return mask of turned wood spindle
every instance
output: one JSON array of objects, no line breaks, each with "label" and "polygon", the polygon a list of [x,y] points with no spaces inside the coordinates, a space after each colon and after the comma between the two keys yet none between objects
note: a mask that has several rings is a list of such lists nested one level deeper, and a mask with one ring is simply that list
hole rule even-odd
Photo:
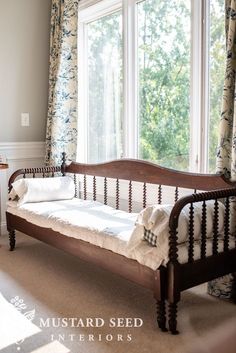
[{"label": "turned wood spindle", "polygon": [[158,204],[162,204],[162,185],[159,185],[158,188]]},{"label": "turned wood spindle", "polygon": [[146,208],[147,192],[147,190],[146,183],[143,183],[143,208]]},{"label": "turned wood spindle", "polygon": [[128,203],[129,207],[128,210],[130,214],[132,211],[132,181],[129,181],[129,188]]},{"label": "turned wood spindle", "polygon": [[229,249],[229,238],[230,220],[230,204],[229,197],[227,197],[225,201],[225,206],[224,223],[224,251],[228,251]]},{"label": "turned wood spindle", "polygon": [[116,179],[116,209],[119,209],[119,179]]},{"label": "turned wood spindle", "polygon": [[66,172],[65,174],[66,164],[66,154],[64,151],[62,154],[62,163],[61,168],[62,176],[65,176]]},{"label": "turned wood spindle", "polygon": [[169,246],[169,258],[171,263],[177,263],[178,261],[178,249],[177,245],[178,237],[178,233],[177,229],[170,229]]},{"label": "turned wood spindle", "polygon": [[16,240],[15,239],[15,230],[10,230],[9,233],[9,237],[10,251],[13,251],[15,247]]},{"label": "turned wood spindle", "polygon": [[87,200],[87,177],[85,174],[83,178],[84,179],[83,182],[83,194],[84,200]]},{"label": "turned wood spindle", "polygon": [[76,174],[74,174],[74,178],[75,192],[75,196],[77,199],[78,195],[78,191],[77,182],[77,178]]},{"label": "turned wood spindle", "polygon": [[104,204],[107,205],[107,177],[105,177],[104,180]]},{"label": "turned wood spindle", "polygon": [[194,256],[194,208],[193,203],[190,204],[189,213],[189,240],[188,257],[188,262],[191,263],[193,262]]},{"label": "turned wood spindle", "polygon": [[177,202],[179,198],[179,190],[177,186],[175,189],[175,202]]},{"label": "turned wood spindle", "polygon": [[216,198],[214,205],[214,209],[213,226],[213,244],[212,251],[213,255],[219,254],[218,253],[218,238],[219,220],[219,206],[218,201]]},{"label": "turned wood spindle", "polygon": [[173,302],[175,303],[169,303],[169,329],[172,334],[175,335],[179,333],[177,330],[177,302]]},{"label": "turned wood spindle", "polygon": [[93,176],[93,201],[96,201],[97,197],[97,193],[96,182],[96,176]]},{"label": "turned wood spindle", "polygon": [[207,218],[206,207],[206,203],[207,202],[203,201],[202,206],[202,212],[201,229],[201,258],[205,258],[206,256],[206,248],[207,230]]},{"label": "turned wood spindle", "polygon": [[157,322],[160,329],[164,332],[166,332],[167,331],[166,326],[166,315],[165,304],[165,300],[157,300],[156,302],[157,318]]}]

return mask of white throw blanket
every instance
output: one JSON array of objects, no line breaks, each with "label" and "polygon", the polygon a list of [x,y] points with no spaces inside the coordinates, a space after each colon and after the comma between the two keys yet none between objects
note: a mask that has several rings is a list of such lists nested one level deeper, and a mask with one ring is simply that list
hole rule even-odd
[{"label": "white throw blanket", "polygon": [[[169,222],[170,214],[173,208],[173,205],[153,205],[146,208],[140,212],[137,218],[136,224],[142,226],[153,233],[156,238],[156,242],[157,246],[163,246],[164,243],[168,248],[169,232]],[[186,205],[180,213],[178,227],[178,243],[183,243],[188,240],[189,226],[189,205]],[[197,240],[200,238],[201,234],[202,206],[202,202],[194,203],[194,239]],[[206,212],[207,224],[206,222],[207,237],[211,237],[213,232],[214,216],[214,200],[206,201]],[[223,233],[224,225],[224,216],[225,208],[222,202],[218,202],[219,210],[219,222],[218,233]],[[133,249],[139,244],[143,236],[140,232],[134,232],[134,233],[129,242],[129,247]]]}]

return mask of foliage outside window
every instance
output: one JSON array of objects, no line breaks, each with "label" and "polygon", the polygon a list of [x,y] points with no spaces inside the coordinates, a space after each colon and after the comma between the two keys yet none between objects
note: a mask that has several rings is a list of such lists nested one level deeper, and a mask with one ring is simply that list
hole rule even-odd
[{"label": "foliage outside window", "polygon": [[108,160],[120,157],[122,149],[122,19],[121,10],[110,14],[88,24],[87,30],[88,46],[88,117],[88,160],[95,163],[101,161]]},{"label": "foliage outside window", "polygon": [[188,170],[189,160],[189,146],[190,136],[189,132],[190,118],[190,62],[191,58],[190,47],[190,20],[191,12],[189,0],[162,1],[150,0],[139,3],[138,8],[138,29],[139,51],[139,156],[144,159],[152,160],[164,166],[180,169]]},{"label": "foliage outside window", "polygon": [[[84,159],[90,162],[98,162],[123,157],[137,157],[155,162],[161,165],[181,170],[206,171],[214,172],[219,119],[224,76],[224,57],[225,53],[224,42],[224,0],[181,0],[174,0],[170,2],[163,0],[146,0],[142,1],[128,0],[104,0],[102,9],[94,6],[94,17],[87,8],[87,16],[82,17],[80,24],[82,31],[82,45],[83,59],[81,63],[83,72],[80,84],[87,83],[81,104],[87,106],[83,109],[81,118],[85,121],[83,132],[87,138],[81,138],[80,151],[85,147]],[[197,85],[201,86],[198,103],[206,106],[195,109],[193,103]],[[193,45],[199,45],[200,61],[193,58]],[[205,166],[200,163],[202,146],[206,161]],[[194,33],[192,21],[198,21],[199,27]],[[203,36],[203,42],[196,39]],[[195,165],[191,160],[195,160],[199,163]],[[195,11],[198,4],[200,11]],[[199,81],[195,82],[198,75]],[[199,118],[199,124],[195,123]]]}]

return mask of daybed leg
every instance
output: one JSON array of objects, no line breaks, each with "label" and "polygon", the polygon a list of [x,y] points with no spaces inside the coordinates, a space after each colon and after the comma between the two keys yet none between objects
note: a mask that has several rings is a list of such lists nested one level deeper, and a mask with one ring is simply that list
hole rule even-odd
[{"label": "daybed leg", "polygon": [[10,251],[13,251],[14,250],[16,241],[15,240],[15,230],[10,230],[9,233],[9,237]]},{"label": "daybed leg", "polygon": [[166,315],[165,304],[165,300],[157,300],[156,305],[157,303],[157,322],[159,327],[163,332],[167,332],[168,331],[166,327]]},{"label": "daybed leg", "polygon": [[160,266],[160,268],[156,270],[154,278],[154,297],[156,301],[157,315],[157,323],[160,329],[164,332],[168,331],[166,327],[166,311],[165,307],[166,289],[166,268],[162,266]]},{"label": "daybed leg", "polygon": [[172,302],[174,303],[169,303],[169,329],[172,334],[175,335],[179,333],[177,330],[177,302]]}]

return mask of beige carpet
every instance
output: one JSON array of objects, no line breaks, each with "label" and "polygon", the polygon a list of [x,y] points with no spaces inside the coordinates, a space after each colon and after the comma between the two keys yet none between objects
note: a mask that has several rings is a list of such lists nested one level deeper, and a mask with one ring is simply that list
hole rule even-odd
[{"label": "beige carpet", "polygon": [[[205,334],[236,316],[236,306],[231,303],[218,300],[207,295],[205,286],[199,286],[182,294],[182,300],[179,306],[179,329],[182,333],[176,337],[166,333],[162,333],[156,328],[155,302],[150,292],[117,276],[110,273],[30,238],[17,232],[17,249],[13,252],[8,251],[8,240],[6,236],[0,237],[0,352],[7,353],[21,352],[28,353],[106,353],[110,352],[149,353],[183,353],[188,351],[189,347],[204,341]],[[128,328],[109,327],[110,318],[140,318],[144,321],[142,327]],[[69,327],[52,327],[52,321],[48,322],[49,327],[42,327],[46,322],[47,318],[75,318],[81,326],[77,328]],[[99,328],[81,327],[86,322],[86,318],[100,318],[104,319],[104,326]]]}]

